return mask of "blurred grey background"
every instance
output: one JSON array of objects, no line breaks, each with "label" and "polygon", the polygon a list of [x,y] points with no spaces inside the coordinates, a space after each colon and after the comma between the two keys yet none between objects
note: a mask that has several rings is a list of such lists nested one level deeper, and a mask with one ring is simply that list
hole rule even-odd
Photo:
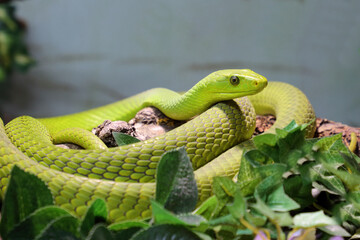
[{"label": "blurred grey background", "polygon": [[8,119],[25,114],[37,117],[53,116],[76,112],[115,101],[154,87],[164,87],[176,90],[186,90],[206,75],[218,69],[233,68],[249,68],[267,77],[269,81],[281,81],[291,83],[304,91],[312,103],[318,116],[360,127],[360,0],[236,0],[216,1],[210,0],[192,1],[140,0],[136,1],[88,0],[71,1],[67,0],[29,0],[16,3],[18,16],[26,21],[28,25],[27,41],[32,55],[38,64],[25,75],[16,74],[12,78],[5,101],[1,101],[1,117]]}]

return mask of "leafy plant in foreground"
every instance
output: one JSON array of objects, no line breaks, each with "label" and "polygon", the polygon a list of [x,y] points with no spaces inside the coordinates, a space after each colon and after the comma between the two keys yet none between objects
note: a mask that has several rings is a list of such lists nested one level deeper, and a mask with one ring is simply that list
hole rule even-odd
[{"label": "leafy plant in foreground", "polygon": [[[67,211],[59,207],[53,205],[53,198],[50,191],[47,187],[40,179],[33,175],[25,172],[15,165],[12,170],[10,181],[6,192],[2,208],[2,216],[0,228],[2,239],[59,239],[59,235],[63,239],[102,239],[93,237],[103,234],[106,234],[100,226],[104,226],[107,215],[106,205],[104,201],[100,199],[94,201],[87,211],[86,215],[81,220],[74,216]],[[108,233],[111,232],[105,228]]]},{"label": "leafy plant in foreground", "polygon": [[245,153],[240,168],[236,183],[226,178],[221,177],[214,180],[214,191],[216,199],[217,208],[210,210],[201,206],[197,212],[209,218],[211,223],[215,223],[220,226],[231,225],[233,229],[228,230],[234,238],[250,234],[266,235],[266,238],[273,238],[284,239],[286,235],[290,239],[292,235],[301,233],[303,237],[315,236],[315,234],[324,238],[334,235],[341,236],[350,236],[359,226],[359,181],[360,174],[358,164],[360,160],[357,156],[351,153],[342,142],[341,135],[337,135],[320,139],[305,139],[306,125],[298,126],[293,122],[283,129],[277,129],[275,134],[265,134],[257,136],[253,140],[254,147]]}]

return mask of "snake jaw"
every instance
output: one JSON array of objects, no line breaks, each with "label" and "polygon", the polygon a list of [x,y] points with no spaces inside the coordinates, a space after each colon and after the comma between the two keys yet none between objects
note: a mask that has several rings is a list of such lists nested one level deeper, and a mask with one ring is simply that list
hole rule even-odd
[{"label": "snake jaw", "polygon": [[259,92],[260,91],[245,91],[241,92],[241,94],[240,96],[239,92],[215,92],[211,93],[214,94],[218,96],[220,96],[226,100],[229,100],[241,97],[255,94]]}]

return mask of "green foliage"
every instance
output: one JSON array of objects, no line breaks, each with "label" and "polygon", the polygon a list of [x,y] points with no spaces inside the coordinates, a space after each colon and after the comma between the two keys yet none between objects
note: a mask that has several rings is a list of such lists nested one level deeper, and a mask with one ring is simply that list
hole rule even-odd
[{"label": "green foliage", "polygon": [[[107,209],[106,205],[104,201],[100,199],[96,199],[88,209],[79,227],[80,233],[82,237],[84,237],[88,235],[94,225],[98,223],[102,223],[106,222],[107,214]],[[100,231],[104,231],[102,230],[97,230]]]},{"label": "green foliage", "polygon": [[133,236],[132,240],[160,239],[164,239],[183,240],[187,239],[190,240],[200,240],[201,238],[193,232],[182,226],[180,225],[165,224],[161,225],[156,225],[151,227],[146,230],[140,231]]},{"label": "green foliage", "polygon": [[136,138],[126,134],[118,132],[112,132],[113,136],[118,146],[121,146],[136,143],[140,141],[140,140]]},{"label": "green foliage", "polygon": [[[294,232],[289,231],[283,233],[284,229],[304,229],[296,233],[306,237],[313,236],[315,230],[323,236],[349,236],[359,227],[360,193],[359,188],[360,176],[359,165],[360,159],[355,155],[349,152],[346,146],[342,143],[341,136],[337,135],[320,139],[305,139],[305,131],[306,125],[298,126],[293,122],[283,129],[277,129],[276,134],[264,134],[253,138],[253,147],[244,153],[236,183],[226,177],[218,177],[214,179],[213,188],[216,199],[211,198],[200,206],[196,212],[207,218],[217,235],[223,237],[225,226],[229,238],[239,238],[251,234],[262,235],[273,238],[283,239],[286,234],[292,235]],[[235,227],[230,230],[229,225]]]},{"label": "green foliage", "polygon": [[61,208],[54,206],[48,206],[37,209],[21,222],[17,225],[10,231],[8,235],[8,239],[34,239],[40,235],[44,229],[50,229],[52,224],[53,224],[59,219],[63,219],[63,217],[71,217],[71,215],[65,210]]},{"label": "green foliage", "polygon": [[298,126],[293,122],[285,128],[276,130],[276,134],[265,134],[253,138],[253,147],[244,152],[236,182],[226,177],[214,177],[213,182],[213,195],[194,210],[197,203],[198,193],[191,163],[183,148],[171,151],[163,155],[158,165],[157,174],[156,196],[151,202],[153,216],[150,221],[125,221],[107,225],[107,210],[105,202],[100,199],[94,201],[81,220],[65,210],[52,205],[52,198],[50,192],[41,180],[15,166],[12,170],[12,174],[4,201],[2,219],[0,228],[3,239],[56,239],[60,236],[64,239],[217,239],[264,239],[274,238],[281,239],[292,239],[296,237],[304,239],[313,239],[315,235],[325,239],[331,236],[356,236],[360,223],[360,194],[359,183],[360,177],[359,158],[350,152],[342,142],[341,136],[337,135],[320,139],[304,139],[306,125]]},{"label": "green foliage", "polygon": [[34,63],[34,62],[30,57],[27,50],[23,40],[25,31],[25,25],[15,17],[15,8],[12,4],[6,3],[1,3],[0,6],[0,72],[0,83],[4,81],[10,73],[11,74],[14,70],[24,72],[28,70]]},{"label": "green foliage", "polygon": [[[99,234],[99,230],[94,229],[98,223],[105,223],[107,216],[106,205],[104,201],[99,199],[94,201],[90,207],[82,220],[72,215],[67,211],[59,207],[53,205],[53,199],[50,191],[45,184],[40,179],[33,175],[24,171],[15,165],[12,170],[11,176],[2,207],[2,217],[0,226],[2,239],[6,240],[17,239],[58,239],[60,235],[64,239],[93,239],[92,234]],[[109,233],[111,231],[106,229]]]},{"label": "green foliage", "polygon": [[156,201],[164,205],[165,208],[176,213],[185,213],[193,210],[196,205],[198,197],[198,192],[196,183],[191,162],[184,148],[180,148],[177,150],[169,151],[163,155],[158,165],[157,170]]},{"label": "green foliage", "polygon": [[0,228],[0,232],[3,239],[6,239],[7,234],[13,229],[13,227],[23,221],[32,213],[36,210],[42,207],[48,206],[53,204],[53,199],[50,191],[40,179],[33,175],[24,172],[18,166],[14,166],[11,173],[11,177],[9,183],[5,196],[2,207],[2,216]]}]

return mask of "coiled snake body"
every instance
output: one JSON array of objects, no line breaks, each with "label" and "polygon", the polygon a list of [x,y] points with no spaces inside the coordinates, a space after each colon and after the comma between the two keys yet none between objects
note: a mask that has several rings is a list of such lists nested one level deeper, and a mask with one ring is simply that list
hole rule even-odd
[{"label": "coiled snake body", "polygon": [[[194,167],[199,193],[199,200],[204,202],[212,193],[211,184],[213,176],[226,176],[233,177],[238,171],[241,161],[242,152],[249,143],[254,130],[256,114],[274,114],[278,120],[268,132],[284,127],[293,120],[300,124],[307,123],[314,119],[315,114],[306,96],[298,89],[288,84],[276,82],[267,83],[267,79],[249,70],[237,70],[233,69],[214,72],[202,80],[182,96],[167,89],[153,89],[118,102],[106,106],[83,112],[66,116],[38,120],[27,116],[19,117],[13,120],[4,127],[0,118],[0,179],[1,193],[3,197],[10,175],[11,168],[14,164],[38,176],[48,185],[54,196],[55,203],[79,215],[83,215],[88,205],[96,198],[106,199],[109,211],[109,221],[115,222],[126,219],[137,219],[151,216],[150,201],[155,191],[155,174],[157,163],[164,152],[179,147],[184,146]],[[53,145],[53,137],[61,131],[72,132],[90,130],[107,119],[114,120],[128,120],[134,116],[136,112],[146,106],[156,106],[168,116],[175,119],[189,119],[194,116],[200,114],[183,125],[159,137],[135,144],[108,149],[74,150],[66,150]],[[314,123],[308,129],[308,137],[314,134]]]}]

